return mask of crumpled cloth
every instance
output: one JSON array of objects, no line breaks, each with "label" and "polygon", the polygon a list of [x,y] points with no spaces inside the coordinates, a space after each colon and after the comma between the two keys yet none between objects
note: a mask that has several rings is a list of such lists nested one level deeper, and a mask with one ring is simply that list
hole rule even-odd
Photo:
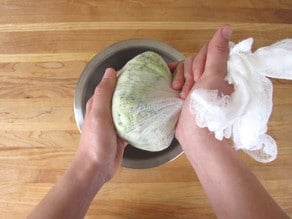
[{"label": "crumpled cloth", "polygon": [[274,139],[270,135],[266,134],[267,130],[267,125],[273,106],[272,100],[273,86],[271,82],[267,77],[292,80],[292,39],[285,39],[269,46],[260,48],[253,53],[251,51],[253,40],[251,37],[236,44],[230,42],[230,48],[229,57],[227,65],[227,74],[225,80],[229,83],[234,85],[234,92],[230,95],[224,95],[215,90],[195,89],[191,95],[190,108],[196,118],[196,122],[199,127],[208,127],[209,130],[215,133],[215,137],[220,140],[224,138],[232,138],[236,150],[241,149],[257,161],[264,163],[273,161],[277,156],[277,145]]}]

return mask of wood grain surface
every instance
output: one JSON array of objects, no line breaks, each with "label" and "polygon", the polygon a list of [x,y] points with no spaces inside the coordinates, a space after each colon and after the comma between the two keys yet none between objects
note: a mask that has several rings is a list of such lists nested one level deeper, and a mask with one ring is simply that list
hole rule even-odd
[{"label": "wood grain surface", "polygon": [[[73,101],[75,86],[82,70],[90,59],[100,50],[117,41],[134,38],[147,38],[159,40],[169,44],[187,56],[194,54],[208,41],[216,29],[223,24],[230,23],[234,30],[233,41],[237,42],[251,36],[255,39],[255,48],[270,44],[280,39],[292,37],[292,0],[268,0],[264,1],[248,0],[229,1],[225,0],[211,1],[202,1],[130,0],[126,1],[68,0],[53,1],[39,0],[35,1],[1,0],[0,5],[0,218],[24,218],[48,191],[69,165],[78,145],[80,135],[75,124],[73,110]],[[85,218],[215,218],[198,180],[184,155],[178,159],[161,167],[144,170],[121,168],[112,180],[104,186],[94,200]],[[292,217],[292,81],[274,80],[274,105],[268,132],[277,140],[279,151],[278,159],[268,164],[258,163],[240,152],[246,162],[268,191],[285,211]]]}]

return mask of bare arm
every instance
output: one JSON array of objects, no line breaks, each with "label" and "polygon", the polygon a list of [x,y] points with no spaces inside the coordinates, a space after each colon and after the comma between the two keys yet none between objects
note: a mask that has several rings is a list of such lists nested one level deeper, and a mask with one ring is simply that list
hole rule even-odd
[{"label": "bare arm", "polygon": [[[284,211],[275,202],[266,191],[251,171],[230,144],[225,140],[219,142],[207,128],[203,129],[196,126],[194,117],[190,111],[189,106],[189,95],[185,101],[177,127],[176,132],[176,136],[184,149],[185,153],[196,173],[218,218],[288,218]],[[232,92],[232,87],[224,81],[228,55],[228,42],[231,36],[231,31],[228,26],[218,30],[209,44],[208,48],[201,51],[199,57],[205,56],[206,58],[203,75],[196,83],[193,88],[217,89],[221,91],[225,94]]]},{"label": "bare arm", "polygon": [[98,168],[95,168],[94,164],[86,163],[80,159],[75,159],[67,171],[53,187],[45,197],[34,210],[28,218],[41,218],[46,219],[57,218],[55,219],[64,218],[83,218],[89,206],[95,195],[104,183],[102,176],[98,176]]},{"label": "bare arm", "polygon": [[214,135],[207,130],[192,126],[190,130],[192,130],[192,143],[183,145],[186,154],[197,175],[218,218],[288,218],[288,217],[269,195],[254,175],[243,161],[238,154],[226,140],[222,141],[215,140]]},{"label": "bare arm", "polygon": [[115,71],[111,69],[107,69],[101,82],[97,87],[93,96],[88,102],[86,108],[86,115],[84,123],[79,147],[75,157],[70,167],[33,211],[29,218],[55,219],[68,218],[83,218],[86,213],[88,208],[94,197],[99,190],[115,173],[121,162],[125,144],[117,135],[113,126],[110,107],[112,94],[115,86],[116,79],[116,75]]}]

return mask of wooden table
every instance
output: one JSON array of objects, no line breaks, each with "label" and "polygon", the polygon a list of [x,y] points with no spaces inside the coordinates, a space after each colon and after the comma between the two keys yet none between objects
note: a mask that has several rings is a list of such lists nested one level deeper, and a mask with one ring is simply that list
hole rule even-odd
[{"label": "wooden table", "polygon": [[[267,45],[284,38],[292,37],[292,0],[274,1],[254,1],[250,0],[232,1],[147,1],[117,1],[68,1],[31,1],[10,0],[12,1],[0,1],[0,218],[24,218],[46,193],[67,168],[73,157],[78,144],[80,135],[75,124],[73,110],[73,99],[76,82],[87,62],[100,50],[117,41],[134,38],[149,38],[166,42],[187,56],[194,54],[208,41],[216,29],[223,24],[228,23],[232,25],[234,30],[233,40],[237,42],[251,36],[255,38],[255,48]],[[157,168],[142,170],[121,168],[113,179],[103,187],[94,200],[87,214],[87,218],[215,218],[197,178],[184,155],[179,159]],[[269,133],[277,140],[279,151],[277,160],[269,164],[260,164],[241,153],[249,166],[265,187],[285,211],[292,217],[292,93],[292,81],[274,80],[274,108],[269,124]]]}]

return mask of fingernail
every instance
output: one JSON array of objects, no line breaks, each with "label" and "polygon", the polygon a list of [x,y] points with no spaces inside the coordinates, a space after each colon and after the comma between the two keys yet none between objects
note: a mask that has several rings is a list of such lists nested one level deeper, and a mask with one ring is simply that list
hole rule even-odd
[{"label": "fingernail", "polygon": [[180,93],[180,97],[184,99],[186,96],[186,92],[184,88],[183,88],[181,92]]},{"label": "fingernail", "polygon": [[111,68],[107,68],[105,71],[103,78],[110,78],[115,76],[115,71]]},{"label": "fingernail", "polygon": [[231,26],[228,25],[224,27],[221,32],[223,37],[227,40],[229,41],[231,38],[232,34],[232,30]]},{"label": "fingernail", "polygon": [[179,89],[181,85],[182,84],[178,81],[174,81],[172,84],[173,88],[175,89]]},{"label": "fingernail", "polygon": [[186,95],[183,91],[182,93],[181,91],[180,96],[182,99],[185,99]]}]

